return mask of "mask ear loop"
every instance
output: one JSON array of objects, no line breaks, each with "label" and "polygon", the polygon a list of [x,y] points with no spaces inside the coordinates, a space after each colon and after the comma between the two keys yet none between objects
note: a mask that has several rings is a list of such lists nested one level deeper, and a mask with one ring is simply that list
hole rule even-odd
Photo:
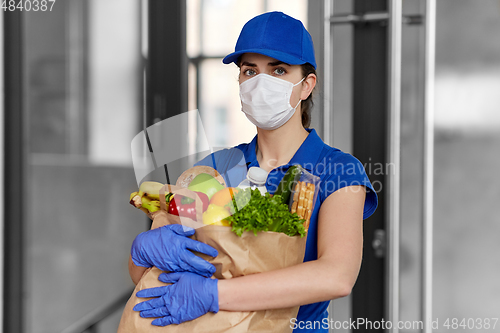
[{"label": "mask ear loop", "polygon": [[306,77],[305,77],[301,79],[298,83],[293,85],[293,87],[297,86],[298,85],[304,81]]},{"label": "mask ear loop", "polygon": [[[304,81],[306,77],[305,77],[301,79],[298,83],[293,85],[293,87],[297,86],[298,85]],[[296,109],[301,102],[302,101],[299,97],[299,101],[295,107],[294,110],[296,110]]]},{"label": "mask ear loop", "polygon": [[300,98],[297,104],[294,109],[295,111],[297,107],[298,107],[302,100]]}]

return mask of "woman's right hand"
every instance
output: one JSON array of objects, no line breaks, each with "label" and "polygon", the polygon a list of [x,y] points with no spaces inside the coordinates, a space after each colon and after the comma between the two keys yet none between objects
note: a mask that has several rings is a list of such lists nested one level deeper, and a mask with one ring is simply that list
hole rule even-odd
[{"label": "woman's right hand", "polygon": [[218,255],[217,250],[210,246],[201,242],[188,238],[195,233],[194,229],[180,225],[173,224],[165,226],[147,231],[140,234],[136,237],[132,245],[131,252],[131,257],[133,262],[136,266],[149,267],[154,266],[164,271],[173,272],[190,272],[209,277],[216,271],[215,266],[203,259],[195,255],[191,250],[205,254],[214,257]]}]

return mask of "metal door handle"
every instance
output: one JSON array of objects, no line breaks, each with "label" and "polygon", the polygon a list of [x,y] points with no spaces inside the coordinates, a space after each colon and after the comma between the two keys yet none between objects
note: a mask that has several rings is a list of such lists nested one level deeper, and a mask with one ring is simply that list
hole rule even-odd
[{"label": "metal door handle", "polygon": [[425,54],[424,77],[424,141],[423,164],[423,217],[422,238],[423,242],[422,253],[422,317],[424,324],[424,333],[432,333],[432,305],[433,283],[432,279],[433,269],[433,189],[434,175],[433,171],[434,163],[434,90],[435,64],[435,46],[436,24],[436,0],[425,0]]},{"label": "metal door handle", "polygon": [[[386,313],[390,322],[395,323],[399,321],[399,300],[400,296],[399,291],[400,282],[399,275],[400,271],[399,262],[400,226],[400,159],[401,89],[401,65],[402,43],[402,2],[399,0],[389,0],[389,18],[388,23],[389,45],[389,86],[388,145],[388,163],[393,163],[395,170],[387,175],[388,185],[387,216],[386,231],[388,240],[387,245],[388,246],[386,266],[387,278],[387,283],[386,287],[387,293]],[[391,332],[398,333],[397,325],[393,325]]]},{"label": "metal door handle", "polygon": [[[389,13],[390,57],[389,69],[390,73],[390,106],[389,125],[390,133],[389,162],[393,162],[396,167],[396,172],[389,176],[389,191],[388,209],[389,215],[387,232],[388,236],[388,310],[389,319],[394,323],[399,320],[399,270],[400,194],[400,177],[399,173],[400,159],[400,127],[401,105],[401,39],[403,15],[400,0],[391,0]],[[424,333],[432,333],[432,274],[433,184],[433,159],[434,139],[433,135],[434,99],[435,43],[435,0],[425,0],[425,18],[424,27],[425,31],[424,82],[424,134],[423,141],[424,145],[423,164],[423,184],[422,257],[422,277],[421,309]],[[397,327],[393,327],[392,332],[398,333]]]}]

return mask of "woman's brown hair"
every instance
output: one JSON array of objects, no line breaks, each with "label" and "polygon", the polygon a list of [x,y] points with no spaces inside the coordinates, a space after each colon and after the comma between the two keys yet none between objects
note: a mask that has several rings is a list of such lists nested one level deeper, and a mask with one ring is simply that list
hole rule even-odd
[{"label": "woman's brown hair", "polygon": [[[302,124],[304,128],[309,128],[311,123],[311,115],[313,104],[313,94],[314,88],[313,90],[307,99],[303,100],[301,103],[301,116]],[[316,71],[314,67],[310,64],[308,63],[304,63],[306,64],[301,65],[302,72],[302,76],[306,78],[309,74],[313,74],[316,75]]]}]

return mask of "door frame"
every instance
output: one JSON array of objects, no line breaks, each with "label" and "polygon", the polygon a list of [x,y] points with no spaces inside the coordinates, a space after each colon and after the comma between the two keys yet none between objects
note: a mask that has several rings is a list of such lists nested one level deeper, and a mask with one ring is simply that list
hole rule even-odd
[{"label": "door frame", "polygon": [[24,118],[22,97],[24,81],[22,64],[23,60],[22,39],[22,14],[18,11],[8,11],[3,13],[2,31],[3,43],[3,62],[2,67],[4,76],[3,89],[4,98],[3,103],[3,168],[2,172],[3,180],[3,242],[2,246],[3,252],[3,259],[2,266],[3,270],[2,324],[3,332],[23,332],[24,302],[23,296],[24,292],[24,240],[23,236],[24,224],[23,197],[25,186],[25,177],[26,153],[23,148],[24,142],[24,131],[23,126]]}]

